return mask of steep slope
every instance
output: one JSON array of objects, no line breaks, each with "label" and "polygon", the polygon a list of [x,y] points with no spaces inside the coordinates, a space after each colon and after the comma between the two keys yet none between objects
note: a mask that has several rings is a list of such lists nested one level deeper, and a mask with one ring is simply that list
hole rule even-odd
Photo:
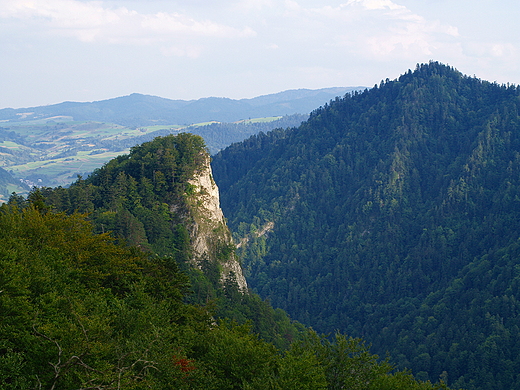
[{"label": "steep slope", "polygon": [[51,389],[60,390],[80,389],[229,390],[245,389],[260,390],[319,390],[345,388],[356,390],[408,389],[413,390],[439,390],[447,387],[417,382],[409,373],[395,372],[387,362],[380,362],[369,353],[361,341],[338,335],[334,343],[319,338],[316,334],[309,331],[304,343],[295,343],[289,351],[278,350],[271,344],[259,339],[248,327],[215,320],[204,307],[187,304],[184,299],[188,289],[186,274],[181,273],[172,257],[151,256],[145,252],[115,244],[108,234],[93,234],[92,227],[82,215],[55,214],[46,208],[38,192],[33,192],[28,204],[0,206],[0,369],[1,390]]},{"label": "steep slope", "polygon": [[187,199],[188,213],[183,218],[190,231],[190,235],[193,249],[194,261],[198,266],[203,259],[208,257],[221,259],[221,281],[223,285],[227,279],[234,276],[240,291],[247,292],[247,284],[242,272],[242,269],[235,256],[233,239],[220,206],[219,191],[212,177],[209,155],[205,154],[203,161],[194,173],[192,178],[188,179],[190,195]]},{"label": "steep slope", "polygon": [[[190,278],[191,292],[184,300],[194,304],[211,305],[214,309],[216,318],[229,318],[241,323],[252,321],[253,329],[264,339],[281,348],[287,348],[291,341],[299,338],[304,328],[290,320],[284,311],[275,311],[268,302],[263,301],[255,294],[250,293],[235,252],[235,246],[220,207],[218,189],[212,177],[209,156],[202,138],[193,134],[182,133],[158,138],[131,149],[130,153],[113,159],[94,172],[86,179],[80,178],[68,188],[44,188],[31,192],[29,199],[41,197],[54,210],[71,214],[77,211],[87,214],[97,233],[111,232],[118,242],[129,244],[153,255],[172,257]],[[12,202],[24,204],[23,198],[13,197]]]},{"label": "steep slope", "polygon": [[44,189],[45,196],[56,209],[71,212],[76,210],[92,213],[91,218],[99,231],[113,231],[115,235],[131,244],[160,255],[170,255],[175,252],[181,261],[202,269],[204,262],[216,264],[222,284],[232,274],[240,290],[247,291],[247,286],[233,249],[234,244],[220,208],[218,190],[212,177],[209,156],[202,137],[184,133],[175,136],[159,137],[149,142],[133,148],[130,153],[112,160],[96,171],[86,180],[80,179],[68,189]]},{"label": "steep slope", "polygon": [[520,367],[518,330],[520,325],[520,305],[517,300],[518,266],[520,163],[520,89],[514,86],[502,86],[462,75],[451,67],[432,62],[366,91],[339,98],[312,113],[309,120],[296,129],[255,136],[216,155],[213,162],[214,175],[221,190],[223,209],[239,239],[247,238],[241,249],[250,286],[300,321],[320,331],[341,330],[367,339],[377,353],[390,352],[402,367],[410,367],[423,379],[443,377],[454,385],[474,389],[508,389],[520,387],[516,373]]}]

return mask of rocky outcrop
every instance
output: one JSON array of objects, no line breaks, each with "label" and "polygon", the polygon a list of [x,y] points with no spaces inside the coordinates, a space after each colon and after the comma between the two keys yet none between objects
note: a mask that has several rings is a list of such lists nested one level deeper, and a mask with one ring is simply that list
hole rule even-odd
[{"label": "rocky outcrop", "polygon": [[247,284],[235,252],[235,245],[220,206],[219,190],[213,178],[210,163],[210,157],[205,152],[204,161],[194,173],[192,178],[188,180],[189,186],[186,192],[189,218],[190,220],[187,225],[191,238],[194,261],[199,267],[203,259],[217,259],[222,282],[229,278],[235,278],[240,290],[246,293]]},{"label": "rocky outcrop", "polygon": [[269,221],[259,230],[256,231],[242,238],[238,244],[236,245],[237,249],[247,245],[251,237],[256,238],[257,238],[268,235],[267,234],[267,233],[273,230],[275,225],[273,221]]}]

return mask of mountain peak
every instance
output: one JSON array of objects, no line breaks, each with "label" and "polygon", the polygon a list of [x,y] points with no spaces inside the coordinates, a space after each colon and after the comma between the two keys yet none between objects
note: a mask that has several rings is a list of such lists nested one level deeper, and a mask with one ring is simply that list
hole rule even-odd
[{"label": "mountain peak", "polygon": [[[504,369],[510,361],[520,365],[520,341],[510,339],[520,318],[520,305],[516,303],[518,277],[512,270],[520,267],[518,190],[520,186],[520,89],[465,76],[453,68],[433,61],[373,88],[339,97],[318,109],[299,128],[274,131],[227,147],[213,158],[213,170],[222,194],[222,207],[241,246],[240,251],[250,287],[298,320],[324,333],[338,330],[367,339],[377,353],[398,356],[398,366],[412,369],[423,380],[447,376],[453,387],[476,389],[499,388],[503,390],[519,387],[519,382]],[[266,236],[257,237],[254,232],[269,224],[273,227]],[[513,302],[506,312],[498,302]],[[499,386],[494,378],[504,378]],[[491,360],[482,356],[490,351]],[[492,354],[493,347],[501,354]]]}]

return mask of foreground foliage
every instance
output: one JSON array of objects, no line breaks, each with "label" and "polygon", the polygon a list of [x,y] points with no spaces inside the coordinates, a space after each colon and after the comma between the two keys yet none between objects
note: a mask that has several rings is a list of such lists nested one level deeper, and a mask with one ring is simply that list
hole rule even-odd
[{"label": "foreground foliage", "polygon": [[418,383],[407,373],[391,373],[392,367],[369,353],[361,341],[338,335],[334,343],[322,338],[311,332],[285,352],[262,340],[246,325],[223,321],[217,323],[205,307],[185,303],[183,299],[188,290],[188,280],[172,258],[155,256],[138,249],[117,244],[108,234],[94,234],[91,224],[80,214],[67,215],[48,211],[34,195],[31,203],[22,209],[14,205],[0,206],[0,370],[1,389],[173,389],[334,389],[347,387],[353,389],[438,389],[429,383]]}]

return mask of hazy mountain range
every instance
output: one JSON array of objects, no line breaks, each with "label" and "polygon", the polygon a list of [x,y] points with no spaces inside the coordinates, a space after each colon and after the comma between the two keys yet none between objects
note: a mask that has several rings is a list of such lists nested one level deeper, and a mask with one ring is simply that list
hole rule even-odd
[{"label": "hazy mountain range", "polygon": [[0,110],[0,121],[27,121],[58,116],[70,116],[76,121],[89,121],[108,122],[130,127],[166,124],[186,125],[208,121],[231,122],[253,118],[290,115],[295,113],[306,114],[337,96],[364,87],[336,87],[314,90],[306,89],[290,90],[274,94],[260,96],[255,98],[238,100],[216,97],[203,98],[196,100],[174,100],[136,93],[126,96],[94,102],[67,102],[51,105],[17,109],[7,108]]},{"label": "hazy mountain range", "polygon": [[[137,94],[89,103],[69,102],[45,106],[14,109],[8,108],[0,110],[0,165],[18,180],[23,180],[28,186],[37,185],[52,186],[67,185],[76,179],[78,174],[85,176],[112,158],[129,151],[130,147],[150,140],[158,136],[188,132],[203,136],[210,152],[214,153],[234,142],[240,141],[253,134],[269,131],[273,129],[299,126],[307,117],[309,112],[338,96],[362,87],[340,87],[315,90],[304,89],[287,91],[248,99],[236,100],[224,98],[207,98],[189,101],[164,99],[159,97]],[[24,192],[24,188],[9,185],[9,189],[0,183],[0,201],[13,192]]]}]

